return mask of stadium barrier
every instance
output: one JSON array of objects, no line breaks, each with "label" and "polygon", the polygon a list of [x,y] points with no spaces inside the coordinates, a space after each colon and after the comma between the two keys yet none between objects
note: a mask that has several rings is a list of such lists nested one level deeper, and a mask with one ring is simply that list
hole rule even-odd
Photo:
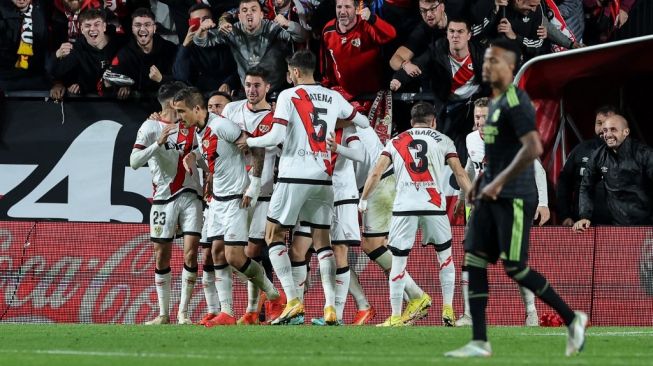
[{"label": "stadium barrier", "polygon": [[[49,222],[35,221],[0,221],[0,322],[141,323],[158,314],[154,282],[154,263],[147,225],[139,224]],[[653,227],[599,227],[582,234],[573,234],[568,227],[534,228],[531,239],[530,265],[544,274],[555,288],[572,307],[590,313],[591,324],[603,326],[653,326]],[[490,299],[488,311],[488,322],[497,325],[521,325],[526,317],[516,285],[506,277],[501,266],[493,266],[490,271]],[[428,317],[418,323],[422,325],[439,325],[441,306],[437,259],[432,247],[421,248],[417,243],[410,257],[408,269],[415,281],[433,297],[433,306]],[[349,266],[358,273],[370,302],[377,310],[377,322],[384,320],[390,313],[387,279],[377,266],[370,262],[358,248],[353,248]],[[323,297],[316,258],[311,263],[311,286],[306,299],[307,318],[321,316]],[[181,263],[181,243],[178,239],[174,244],[172,265],[173,283],[171,315],[174,321],[179,296]],[[457,225],[453,230],[453,252],[458,274],[454,307],[458,314],[462,311],[462,300],[459,289],[463,228]],[[206,310],[199,277],[191,304],[191,318],[197,322]],[[246,309],[246,286],[234,277],[234,309],[239,317]],[[354,300],[349,296],[345,311],[345,321],[350,322],[355,312]],[[537,306],[540,315],[553,312],[538,299]]]}]

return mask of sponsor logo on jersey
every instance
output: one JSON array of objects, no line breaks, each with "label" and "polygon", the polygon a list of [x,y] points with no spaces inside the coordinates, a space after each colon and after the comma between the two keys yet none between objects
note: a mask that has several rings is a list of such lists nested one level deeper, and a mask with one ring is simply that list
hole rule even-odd
[{"label": "sponsor logo on jersey", "polygon": [[155,237],[160,237],[162,233],[163,229],[162,227],[157,225],[158,226],[154,226],[154,229]]}]

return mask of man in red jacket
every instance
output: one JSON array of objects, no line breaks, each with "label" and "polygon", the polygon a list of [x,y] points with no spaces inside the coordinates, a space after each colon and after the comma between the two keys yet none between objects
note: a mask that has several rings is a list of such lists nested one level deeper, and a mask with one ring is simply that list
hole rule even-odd
[{"label": "man in red jacket", "polygon": [[[327,23],[323,30],[321,52],[321,71],[323,76],[322,85],[339,91],[349,102],[361,94],[370,93],[374,94],[383,88],[383,61],[381,57],[381,46],[388,43],[396,37],[396,32],[393,26],[370,12],[367,7],[357,12],[357,3],[353,0],[336,0],[336,18]],[[361,107],[354,104],[360,112],[367,113],[372,101],[366,101]]]}]

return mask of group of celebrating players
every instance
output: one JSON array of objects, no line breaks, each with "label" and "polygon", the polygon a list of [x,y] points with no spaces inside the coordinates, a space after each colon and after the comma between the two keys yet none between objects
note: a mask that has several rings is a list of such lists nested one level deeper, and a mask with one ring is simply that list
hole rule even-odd
[{"label": "group of celebrating players", "polygon": [[[163,85],[158,93],[162,110],[155,120],[150,118],[140,127],[129,164],[135,169],[147,164],[153,175],[154,194],[149,224],[156,257],[155,281],[160,315],[146,324],[169,324],[171,242],[179,230],[183,233],[184,259],[177,323],[189,325],[188,306],[197,276],[198,245],[202,242],[204,266],[203,283],[209,313],[199,322],[204,325],[259,324],[259,292],[265,295],[267,321],[272,325],[304,324],[303,294],[307,276],[307,254],[312,247],[316,252],[325,301],[323,317],[312,322],[318,325],[342,325],[345,300],[351,291],[359,310],[353,324],[367,324],[376,314],[368,302],[356,275],[347,265],[348,247],[361,245],[363,250],[388,276],[392,314],[379,326],[397,326],[411,324],[427,314],[432,299],[415,282],[406,270],[408,257],[419,228],[422,232],[423,244],[435,246],[439,263],[443,301],[442,318],[444,325],[454,326],[456,321],[452,305],[455,282],[455,271],[451,251],[451,229],[446,212],[446,203],[439,185],[446,164],[464,193],[472,193],[473,187],[467,173],[460,163],[452,140],[437,131],[433,105],[419,102],[411,110],[411,128],[382,144],[366,118],[337,92],[320,86],[314,79],[315,55],[303,49],[288,59],[288,76],[294,86],[280,93],[273,111],[266,98],[269,87],[265,70],[255,66],[247,72],[244,84],[247,99],[227,104],[221,115],[209,113],[204,97],[197,89],[174,82]],[[248,284],[248,304],[246,313],[237,321],[232,306],[232,270]],[[284,291],[279,291],[269,279],[260,261],[263,246],[268,245],[268,258]],[[474,344],[451,356],[486,356],[490,354],[488,340],[486,344]],[[210,195],[203,192],[198,167],[207,172]],[[485,259],[468,253],[465,265],[477,265]],[[286,232],[293,229],[291,247],[286,246]],[[203,214],[203,196],[207,207]]]}]

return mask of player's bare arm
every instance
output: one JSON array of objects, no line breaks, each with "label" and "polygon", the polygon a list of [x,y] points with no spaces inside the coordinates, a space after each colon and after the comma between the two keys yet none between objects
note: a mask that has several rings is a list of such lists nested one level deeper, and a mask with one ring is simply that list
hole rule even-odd
[{"label": "player's bare arm", "polygon": [[384,172],[388,169],[392,162],[392,161],[389,157],[385,155],[381,155],[371,173],[367,179],[360,199],[359,205],[359,209],[361,212],[365,212],[367,208],[367,199],[374,190],[378,184]]},{"label": "player's bare arm", "polygon": [[543,150],[538,131],[531,131],[520,137],[520,141],[522,146],[508,167],[499,173],[494,180],[484,187],[479,196],[480,199],[496,200],[504,185],[509,181],[514,178],[538,157],[540,156]]}]

